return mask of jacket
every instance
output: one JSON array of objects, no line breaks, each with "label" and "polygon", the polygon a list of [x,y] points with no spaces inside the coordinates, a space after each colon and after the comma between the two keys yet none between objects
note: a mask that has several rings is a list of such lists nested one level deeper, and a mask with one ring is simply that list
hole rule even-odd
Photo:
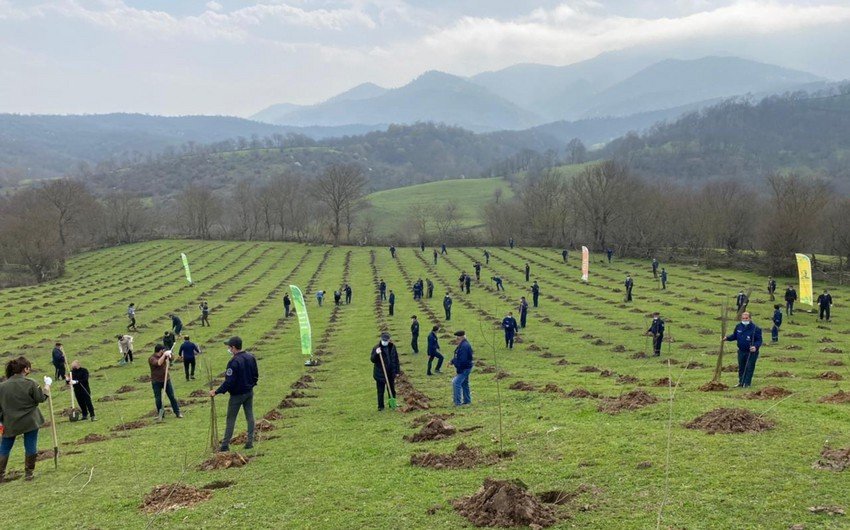
[{"label": "jacket", "polygon": [[774,325],[778,327],[781,326],[783,319],[783,315],[781,310],[777,309],[774,312],[773,317],[773,321]]},{"label": "jacket", "polygon": [[89,372],[86,368],[80,367],[81,368],[71,370],[71,379],[76,382],[73,386],[75,396],[86,395],[91,397],[91,392],[89,384]]},{"label": "jacket", "polygon": [[36,382],[25,377],[21,374],[17,374],[0,384],[0,420],[4,425],[4,437],[14,437],[40,428],[45,422],[44,418],[37,406],[48,399],[47,395],[41,389]]},{"label": "jacket", "polygon": [[822,294],[817,298],[817,302],[819,306],[820,307],[830,307],[832,304],[832,298],[830,294]]},{"label": "jacket", "polygon": [[658,318],[653,320],[648,332],[656,336],[663,336],[665,328],[664,320]]},{"label": "jacket", "polygon": [[757,353],[762,343],[762,329],[751,322],[746,327],[741,323],[737,324],[733,333],[726,337],[726,341],[737,341],[738,351],[748,352],[751,346],[755,347]]},{"label": "jacket", "polygon": [[128,352],[132,350],[133,341],[133,337],[129,335],[123,335],[121,339],[118,340],[119,349],[119,353],[123,354],[127,354]]},{"label": "jacket", "polygon": [[440,349],[437,334],[433,331],[429,333],[427,339],[428,343],[427,348],[427,353],[429,356],[433,356],[440,352]]},{"label": "jacket", "polygon": [[179,356],[183,357],[186,361],[190,361],[194,360],[196,355],[199,351],[197,345],[190,341],[184,341],[181,345],[179,349]]},{"label": "jacket", "polygon": [[420,327],[418,320],[416,320],[412,322],[411,327],[411,333],[414,337],[419,335]]},{"label": "jacket", "polygon": [[789,302],[796,301],[798,297],[795,289],[791,288],[793,289],[787,289],[785,293],[784,299]]},{"label": "jacket", "polygon": [[451,297],[447,296],[446,296],[443,301],[443,304],[444,308],[448,309],[449,308],[452,306],[452,301]]},{"label": "jacket", "polygon": [[228,364],[225,373],[225,381],[215,390],[216,394],[221,394],[228,392],[232,395],[242,395],[251,392],[258,382],[258,367],[255,357],[251,354],[244,351],[240,351],[233,355]]},{"label": "jacket", "polygon": [[52,363],[55,367],[59,368],[65,365],[65,358],[64,354],[60,348],[54,348],[52,352]]},{"label": "jacket", "polygon": [[502,322],[502,326],[507,336],[513,335],[518,330],[518,326],[517,322],[515,318],[511,316],[506,316]]},{"label": "jacket", "polygon": [[[391,340],[387,346],[382,346],[380,342],[372,348],[370,358],[373,365],[373,378],[379,382],[387,382],[384,373],[384,366],[389,377],[393,379],[400,373],[400,364],[396,346]],[[383,358],[383,364],[382,366],[380,358]]]},{"label": "jacket", "polygon": [[473,367],[473,350],[467,339],[464,339],[455,350],[453,358],[451,362],[455,367],[458,374]]}]

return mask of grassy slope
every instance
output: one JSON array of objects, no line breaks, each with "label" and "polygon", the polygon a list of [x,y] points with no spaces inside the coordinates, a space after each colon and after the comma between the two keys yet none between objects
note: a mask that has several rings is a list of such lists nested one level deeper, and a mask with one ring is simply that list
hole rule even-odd
[{"label": "grassy slope", "polygon": [[[783,402],[741,401],[739,391],[705,394],[695,388],[710,378],[719,323],[714,319],[721,296],[752,285],[754,320],[766,327],[770,307],[762,293],[763,277],[730,271],[670,268],[670,290],[661,292],[652,281],[645,262],[593,263],[590,285],[580,284],[577,263],[562,265],[556,251],[532,249],[496,249],[483,277],[499,272],[506,279],[506,301],[488,287],[474,284],[471,296],[455,292],[455,279],[481,251],[453,249],[435,268],[414,250],[402,249],[394,262],[385,249],[310,247],[286,244],[161,241],[95,252],[72,260],[68,278],[38,287],[5,290],[0,334],[7,356],[25,352],[41,370],[49,370],[50,343],[60,335],[71,358],[78,357],[94,372],[94,397],[110,394],[123,384],[138,387],[116,403],[96,403],[100,423],[57,423],[64,449],[82,452],[64,456],[57,472],[48,461],[38,463],[36,484],[3,484],[4,495],[18,500],[18,509],[5,514],[9,526],[32,525],[33,513],[46,522],[68,517],[81,527],[234,528],[316,527],[321,528],[455,528],[466,523],[450,509],[449,500],[475,491],[485,476],[522,479],[535,491],[598,485],[602,493],[580,497],[593,508],[582,512],[575,503],[561,527],[602,528],[654,527],[663,502],[662,526],[677,528],[783,528],[795,522],[818,528],[839,528],[844,521],[808,513],[807,506],[846,503],[844,475],[811,469],[825,440],[838,447],[850,445],[846,427],[847,405],[817,404],[817,399],[847,385],[813,378],[828,368],[850,378],[847,366],[825,366],[841,355],[821,353],[821,336],[836,341],[829,345],[847,350],[846,288],[835,289],[835,322],[821,329],[812,315],[800,313],[783,330],[805,334],[766,348],[756,370],[755,387],[776,384],[796,392]],[[151,412],[150,385],[135,380],[148,372],[143,360],[167,324],[166,312],[178,310],[217,374],[227,362],[221,339],[238,332],[261,358],[255,409],[258,417],[275,406],[305,369],[298,351],[296,322],[280,320],[282,289],[291,282],[306,288],[315,340],[332,354],[313,374],[318,380],[307,407],[284,410],[273,440],[257,443],[254,462],[240,469],[201,473],[195,466],[205,457],[209,412],[205,400],[186,407],[186,418],[124,432],[106,442],[77,446],[70,443],[91,432],[109,434],[111,428]],[[420,313],[424,338],[431,323],[425,309],[441,315],[440,298],[447,288],[453,291],[455,307],[450,329],[466,328],[479,358],[512,374],[500,382],[476,368],[471,381],[474,403],[450,421],[459,427],[482,427],[445,441],[413,444],[402,441],[415,414],[376,413],[368,352],[383,321],[394,334],[406,368],[417,388],[430,396],[437,412],[450,411],[450,376],[424,377],[424,356],[409,355],[408,315]],[[683,382],[674,400],[614,416],[596,412],[596,402],[506,389],[511,382],[554,383],[568,390],[577,386],[615,396],[636,387],[577,370],[587,364],[652,381],[668,375]],[[459,441],[491,450],[498,439],[497,390],[503,397],[505,447],[518,451],[516,457],[494,466],[460,471],[439,471],[409,467],[410,453],[420,450],[450,451]],[[682,428],[681,423],[717,406],[747,407],[777,422],[775,430],[757,435],[708,435]],[[148,517],[137,510],[141,499],[154,485],[179,481],[200,486],[219,479],[237,482],[196,507]],[[520,269],[528,261],[543,290],[540,309],[532,310],[523,345],[508,353],[490,322],[501,316],[526,287]],[[645,314],[656,308],[668,315],[668,334],[677,339],[663,353],[683,363],[669,367],[656,359],[633,360],[631,354],[646,349]],[[131,299],[139,305],[138,359],[134,367],[114,367],[118,352],[111,336],[124,328],[123,309]],[[333,290],[345,277],[354,286],[354,305],[340,308],[336,324],[329,324],[332,308],[312,305],[315,289]],[[374,278],[383,277],[398,294],[396,317],[386,317],[372,304]],[[421,275],[435,281],[435,298],[416,307],[403,285]],[[204,291],[212,306],[212,328],[199,328],[194,320],[196,301]],[[636,280],[634,307],[624,307],[619,283],[628,269]],[[180,250],[190,255],[196,287],[186,287],[178,257]],[[176,378],[179,398],[204,385]],[[573,364],[558,367],[545,353],[564,355]],[[794,372],[793,379],[766,378],[774,369]],[[16,445],[10,467],[20,470],[23,452]],[[67,407],[68,392],[56,392],[56,408]],[[52,446],[49,430],[41,430],[40,449]],[[669,398],[668,388],[643,387],[660,398]],[[707,366],[686,371],[682,366],[693,359]],[[575,327],[574,333],[555,326],[556,321]],[[653,462],[649,470],[635,468],[642,461]],[[92,483],[83,486],[93,465]],[[792,355],[798,362],[778,362]],[[621,344],[627,352],[612,353]]]},{"label": "grassy slope", "polygon": [[488,179],[462,179],[446,180],[411,186],[376,192],[367,197],[373,206],[367,215],[372,216],[376,222],[376,234],[381,235],[390,235],[401,229],[407,218],[411,207],[415,205],[438,208],[450,200],[454,200],[459,204],[461,216],[460,227],[474,227],[481,224],[481,211],[484,205],[493,198],[494,190],[502,188],[505,200],[514,194],[505,180],[498,178]]}]

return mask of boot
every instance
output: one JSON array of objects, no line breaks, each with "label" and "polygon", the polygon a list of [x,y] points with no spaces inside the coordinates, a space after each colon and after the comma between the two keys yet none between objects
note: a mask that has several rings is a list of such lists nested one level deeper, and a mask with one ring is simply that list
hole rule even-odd
[{"label": "boot", "polygon": [[29,481],[33,480],[33,474],[38,454],[32,455],[26,455],[25,460],[25,480]]},{"label": "boot", "polygon": [[5,477],[5,473],[8,461],[8,456],[0,456],[0,483],[4,482]]}]

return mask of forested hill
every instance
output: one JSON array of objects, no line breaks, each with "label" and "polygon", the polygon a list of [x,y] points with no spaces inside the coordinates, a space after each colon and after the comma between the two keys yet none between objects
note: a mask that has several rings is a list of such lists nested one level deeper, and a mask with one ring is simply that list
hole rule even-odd
[{"label": "forested hill", "polygon": [[596,155],[600,158],[616,158],[627,163],[635,170],[647,176],[670,177],[679,180],[700,180],[709,178],[758,177],[774,171],[793,171],[826,176],[835,180],[843,187],[850,185],[850,85],[845,85],[829,93],[814,95],[791,95],[767,98],[759,102],[729,101],[685,116],[671,123],[657,125],[643,135],[627,135],[610,143]]}]

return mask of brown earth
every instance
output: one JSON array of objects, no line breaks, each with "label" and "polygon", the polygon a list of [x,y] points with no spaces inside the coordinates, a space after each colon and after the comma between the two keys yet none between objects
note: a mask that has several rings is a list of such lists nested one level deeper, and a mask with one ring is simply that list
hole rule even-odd
[{"label": "brown earth", "polygon": [[831,360],[826,363],[827,366],[843,366],[846,364],[842,361],[838,360],[833,359],[835,360]]},{"label": "brown earth", "polygon": [[510,385],[508,389],[523,391],[536,391],[535,387],[529,383],[523,381],[519,381]]},{"label": "brown earth", "polygon": [[452,503],[456,511],[465,517],[475,526],[487,526],[508,527],[531,526],[535,528],[548,527],[554,525],[557,521],[554,509],[539,501],[535,496],[528,492],[527,487],[521,481],[508,481],[486,478],[482,487],[473,496],[457,499]]},{"label": "brown earth", "polygon": [[149,425],[148,423],[143,420],[136,420],[134,421],[128,422],[121,424],[115,426],[110,429],[113,432],[118,432],[126,430],[136,429],[145,427]]},{"label": "brown earth", "polygon": [[731,373],[737,373],[740,367],[736,364],[732,365],[728,365],[722,368],[722,372]]},{"label": "brown earth", "polygon": [[616,414],[623,411],[636,410],[653,404],[659,401],[656,397],[639,388],[615,398],[603,398],[603,402],[598,407],[598,411],[612,414]]},{"label": "brown earth", "polygon": [[417,442],[443,439],[453,435],[457,432],[457,429],[452,425],[439,418],[434,418],[424,425],[419,432],[409,436],[404,437],[405,440],[411,442]]},{"label": "brown earth", "polygon": [[211,491],[200,489],[191,486],[179,484],[160,485],[156,486],[144,497],[143,502],[138,508],[144,512],[149,514],[172,511],[182,508],[189,507],[209,499],[212,495]]},{"label": "brown earth", "polygon": [[593,393],[581,387],[577,387],[568,393],[567,396],[571,398],[597,398],[599,394]]},{"label": "brown earth", "polygon": [[265,420],[274,421],[279,420],[284,418],[283,414],[276,410],[270,410],[270,411],[266,413],[263,417]]},{"label": "brown earth", "polygon": [[131,386],[127,385],[124,385],[115,391],[116,394],[119,394],[131,392],[136,390],[136,387]]},{"label": "brown earth", "polygon": [[248,464],[249,460],[248,458],[236,452],[217,452],[211,457],[200,464],[199,463],[198,469],[205,471],[242,467]]},{"label": "brown earth", "polygon": [[773,360],[776,362],[785,362],[790,363],[797,362],[797,359],[794,357],[779,357]]},{"label": "brown earth", "polygon": [[141,375],[143,376],[139,376],[136,380],[141,383],[151,382],[151,377],[148,375]]},{"label": "brown earth", "polygon": [[548,393],[565,394],[564,390],[557,385],[553,383],[548,383],[539,391],[542,393]]},{"label": "brown earth", "polygon": [[705,392],[718,391],[723,391],[728,390],[729,387],[721,382],[717,381],[710,381],[698,387],[698,390]]},{"label": "brown earth", "polygon": [[255,431],[263,432],[267,432],[273,430],[277,428],[276,426],[266,419],[262,419],[255,423]]},{"label": "brown earth", "polygon": [[755,392],[751,392],[744,395],[744,399],[759,400],[770,400],[781,399],[790,395],[794,392],[780,387],[772,386],[767,386]]},{"label": "brown earth", "polygon": [[685,424],[685,428],[702,430],[709,434],[721,434],[755,432],[759,432],[772,429],[776,423],[759,417],[750,410],[738,408],[718,408],[704,414]]},{"label": "brown earth", "polygon": [[767,374],[766,377],[788,378],[796,377],[790,372],[786,371],[774,371],[772,372]]},{"label": "brown earth", "polygon": [[189,397],[194,398],[205,397],[209,397],[209,392],[206,390],[200,389],[196,389],[189,394]]},{"label": "brown earth", "polygon": [[107,395],[97,399],[97,402],[111,402],[121,400],[123,399],[116,396],[111,395]]},{"label": "brown earth", "polygon": [[616,375],[614,371],[605,369],[599,372],[600,373],[600,377],[612,377]]},{"label": "brown earth", "polygon": [[835,353],[840,354],[844,351],[840,349],[835,347],[825,347],[820,350],[821,352],[828,353]]},{"label": "brown earth", "polygon": [[445,420],[449,418],[454,416],[454,413],[447,413],[441,414],[427,413],[429,414],[424,414],[415,418],[411,422],[411,427],[415,428],[426,424],[432,420],[435,419]]},{"label": "brown earth", "polygon": [[555,364],[560,366],[569,365],[570,363],[565,359],[560,359],[560,360],[555,363]]},{"label": "brown earth", "polygon": [[617,378],[616,382],[619,384],[633,384],[638,382],[639,380],[637,377],[628,375],[622,375]]},{"label": "brown earth", "polygon": [[850,468],[850,447],[834,449],[827,446],[822,449],[821,458],[811,466],[815,469],[833,471],[843,471]]},{"label": "brown earth", "polygon": [[111,438],[105,435],[95,434],[89,434],[84,437],[76,442],[77,445],[92,443],[109,440]]},{"label": "brown earth", "polygon": [[830,403],[837,404],[850,403],[850,393],[839,390],[837,393],[822,397],[817,401],[820,403]]},{"label": "brown earth", "polygon": [[278,404],[277,408],[283,409],[299,407],[305,407],[308,405],[299,403],[293,400],[294,399],[285,398]]},{"label": "brown earth", "polygon": [[410,465],[421,467],[428,467],[438,469],[466,469],[475,467],[481,465],[492,465],[500,460],[499,454],[493,453],[486,455],[478,448],[470,447],[463,443],[460,443],[453,452],[441,454],[433,453],[418,453],[411,455]]},{"label": "brown earth", "polygon": [[816,376],[817,379],[820,379],[838,381],[843,380],[843,377],[839,374],[833,371],[826,371]]},{"label": "brown earth", "polygon": [[204,485],[201,489],[208,490],[212,490],[228,488],[236,484],[236,481],[228,480],[223,481],[215,481],[211,483]]},{"label": "brown earth", "polygon": [[583,373],[591,373],[598,372],[602,371],[598,368],[593,366],[584,366],[580,368],[579,367],[578,372]]}]

